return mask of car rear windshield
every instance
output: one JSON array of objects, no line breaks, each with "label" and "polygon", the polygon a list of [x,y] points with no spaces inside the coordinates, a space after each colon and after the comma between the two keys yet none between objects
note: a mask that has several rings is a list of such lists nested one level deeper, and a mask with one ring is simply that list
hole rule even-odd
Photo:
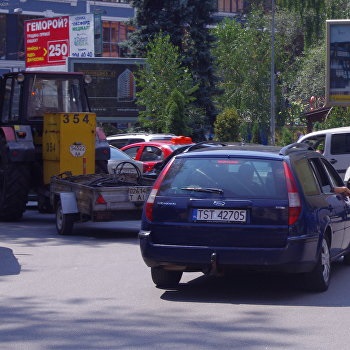
[{"label": "car rear windshield", "polygon": [[282,161],[268,159],[232,158],[180,158],[174,160],[174,162],[165,176],[158,193],[160,195],[182,196],[186,194],[195,197],[220,196],[240,198],[276,198],[283,199],[287,197],[286,183]]}]

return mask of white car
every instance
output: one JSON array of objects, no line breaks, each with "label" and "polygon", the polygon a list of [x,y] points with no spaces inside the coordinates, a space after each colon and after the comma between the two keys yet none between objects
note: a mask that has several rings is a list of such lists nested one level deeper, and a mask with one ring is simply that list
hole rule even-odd
[{"label": "white car", "polygon": [[[124,152],[119,149],[115,147],[110,145],[110,158],[108,161],[108,171],[110,174],[114,174],[116,168],[120,163],[125,162],[129,162],[133,164],[140,170],[141,174],[143,173],[143,162],[139,161],[133,159]],[[123,171],[128,170],[130,170],[130,172],[135,172],[135,168],[130,164],[125,164],[123,167]]]},{"label": "white car", "polygon": [[323,154],[327,159],[333,166],[344,180],[346,180],[345,176],[349,177],[350,175],[345,175],[347,169],[350,165],[350,127],[341,127],[337,128],[327,129],[313,132],[301,137],[297,142],[307,143],[311,146],[316,150]]},{"label": "white car", "polygon": [[165,140],[170,140],[176,135],[172,134],[158,134],[138,133],[128,133],[124,134],[119,134],[111,135],[107,136],[107,140],[110,145],[120,148],[127,145],[140,142],[145,142]]}]

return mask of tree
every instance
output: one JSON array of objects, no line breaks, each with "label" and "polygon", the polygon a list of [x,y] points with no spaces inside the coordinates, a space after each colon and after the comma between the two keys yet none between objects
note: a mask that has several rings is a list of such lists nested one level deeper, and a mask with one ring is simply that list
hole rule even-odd
[{"label": "tree", "polygon": [[160,0],[156,1],[148,0],[131,0],[130,3],[136,10],[136,14],[132,22],[135,27],[135,31],[130,34],[127,44],[130,51],[129,55],[136,57],[145,57],[147,50],[147,44],[151,41],[161,32],[165,35],[169,35],[172,43],[177,47],[181,48],[183,33],[186,21],[185,17],[187,16],[188,11],[187,4],[187,0],[180,0],[174,1]]},{"label": "tree", "polygon": [[218,73],[221,79],[219,86],[225,92],[220,96],[218,96],[218,104],[223,108],[235,108],[241,116],[248,114],[252,117],[249,122],[254,121],[258,122],[264,130],[268,130],[270,116],[270,35],[268,31],[264,29],[269,27],[266,19],[261,11],[255,11],[249,17],[247,21],[247,25],[243,26],[235,20],[227,19],[221,23],[214,29],[214,33],[217,38],[217,44],[213,51],[217,63]]},{"label": "tree", "polygon": [[223,112],[218,115],[214,124],[215,139],[224,142],[234,141],[238,141],[239,133],[240,118],[237,112],[234,108],[226,108]]},{"label": "tree", "polygon": [[317,127],[315,124],[315,129],[323,130],[324,129],[334,128],[338,127],[349,126],[350,122],[350,108],[348,107],[333,107],[328,115],[326,120],[322,123],[318,123]]},{"label": "tree", "polygon": [[216,87],[217,77],[215,76],[213,64],[214,60],[211,51],[215,39],[208,28],[213,23],[213,19],[212,15],[215,9],[213,0],[188,0],[187,5],[190,10],[186,19],[188,25],[185,27],[183,45],[183,50],[185,58],[183,62],[185,66],[189,67],[193,75],[195,83],[199,84],[199,88],[196,93],[196,100],[195,105],[200,108],[204,109],[211,125],[214,123],[217,112],[213,100],[213,96],[219,92]]},{"label": "tree", "polygon": [[165,113],[167,117],[167,120],[164,132],[168,133],[172,133],[178,135],[188,135],[190,132],[185,112],[185,99],[183,95],[179,91],[176,87],[172,92],[170,96],[169,100],[166,106]]},{"label": "tree", "polygon": [[212,97],[214,93],[217,93],[215,85],[216,81],[213,66],[213,59],[210,49],[214,40],[208,28],[213,22],[212,14],[215,9],[213,0],[175,0],[171,1],[163,0],[156,1],[148,0],[132,0],[131,3],[136,10],[136,14],[134,24],[136,30],[130,37],[128,42],[131,54],[138,57],[145,57],[147,49],[148,42],[154,39],[156,35],[162,32],[170,37],[170,42],[180,49],[182,64],[192,75],[195,83],[199,87],[195,94],[196,99],[194,103],[196,107],[204,110],[211,123],[215,120],[216,111]]},{"label": "tree", "polygon": [[350,4],[348,0],[277,0],[276,3],[281,8],[286,8],[297,13],[300,17],[300,20],[304,29],[305,37],[305,43],[306,47],[312,46],[320,40],[323,40],[325,36],[325,28],[324,24],[326,19],[349,18],[350,12]]},{"label": "tree", "polygon": [[311,96],[324,97],[325,95],[325,69],[326,47],[326,43],[321,43],[320,45],[308,49],[305,54],[298,57],[289,71],[285,73],[285,91],[287,91],[286,97],[291,101],[301,101],[305,109],[309,103]]},{"label": "tree", "polygon": [[198,87],[194,84],[190,73],[181,64],[181,59],[178,48],[171,44],[169,35],[164,35],[160,33],[148,44],[147,51],[145,68],[140,70],[136,74],[136,82],[140,90],[137,94],[137,104],[142,107],[139,120],[142,126],[153,131],[161,132],[165,132],[169,124],[166,106],[168,102],[168,98],[176,89],[183,97],[183,104],[185,109],[194,100],[193,93]]}]

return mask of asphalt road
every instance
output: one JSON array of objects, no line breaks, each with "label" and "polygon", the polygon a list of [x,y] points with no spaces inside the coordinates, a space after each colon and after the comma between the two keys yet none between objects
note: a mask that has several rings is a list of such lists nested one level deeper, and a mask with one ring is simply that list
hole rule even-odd
[{"label": "asphalt road", "polygon": [[0,223],[0,349],[33,350],[47,349],[58,350],[85,349],[291,349],[348,349],[350,341],[350,268],[338,263],[334,265],[331,286],[327,292],[319,294],[307,293],[300,289],[296,279],[290,276],[243,274],[220,278],[198,274],[185,274],[177,290],[158,290],[152,283],[149,270],[142,261],[137,240],[138,222],[88,223],[76,225],[73,236],[63,237],[57,235],[53,215],[42,215],[33,210],[27,210],[22,221],[15,223]]}]

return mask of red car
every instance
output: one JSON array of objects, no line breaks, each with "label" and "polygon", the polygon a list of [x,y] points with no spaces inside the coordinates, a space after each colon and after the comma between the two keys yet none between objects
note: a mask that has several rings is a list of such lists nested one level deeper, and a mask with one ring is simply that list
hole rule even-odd
[{"label": "red car", "polygon": [[142,142],[126,145],[120,149],[127,154],[132,158],[143,162],[144,166],[143,170],[146,172],[151,170],[155,164],[163,160],[168,156],[176,149],[186,144],[191,144],[192,140],[190,137],[178,136],[168,140],[152,142]]}]

